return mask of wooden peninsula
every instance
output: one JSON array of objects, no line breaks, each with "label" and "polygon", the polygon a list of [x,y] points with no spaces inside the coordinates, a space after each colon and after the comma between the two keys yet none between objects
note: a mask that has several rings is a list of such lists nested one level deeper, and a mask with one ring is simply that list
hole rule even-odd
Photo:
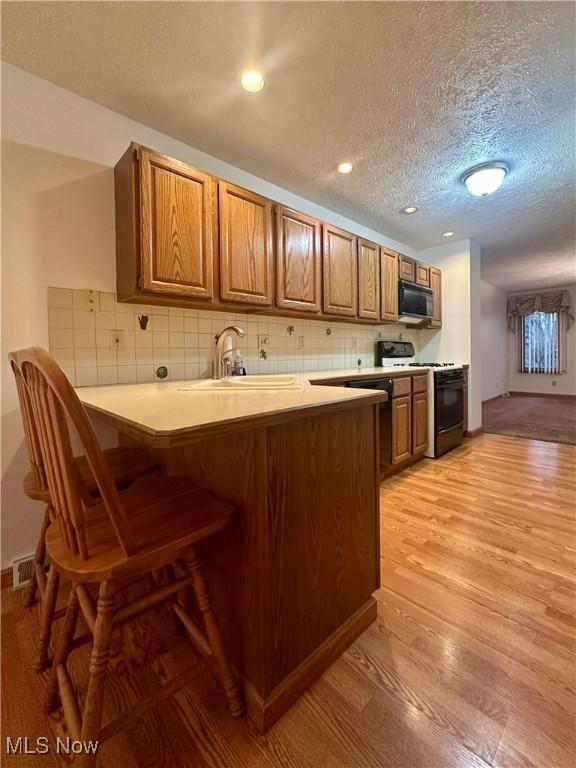
[{"label": "wooden peninsula", "polygon": [[330,386],[310,386],[306,379],[301,389],[293,391],[224,393],[186,390],[184,382],[81,388],[76,391],[89,412],[115,426],[123,437],[146,445],[171,474],[184,474],[237,506],[237,516],[227,532],[218,537],[202,552],[216,609],[231,658],[243,680],[248,714],[260,732],[266,731],[376,617],[376,604],[371,594],[379,587],[378,406],[387,396],[381,392]]}]

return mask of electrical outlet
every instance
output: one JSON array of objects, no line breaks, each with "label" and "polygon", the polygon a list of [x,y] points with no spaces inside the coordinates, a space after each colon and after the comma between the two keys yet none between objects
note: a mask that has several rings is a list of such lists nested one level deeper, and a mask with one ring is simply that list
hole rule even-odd
[{"label": "electrical outlet", "polygon": [[110,349],[117,352],[123,349],[122,339],[122,335],[121,331],[116,330],[112,330],[111,332],[110,345]]},{"label": "electrical outlet", "polygon": [[81,290],[75,292],[74,301],[74,308],[80,310],[84,311],[97,312],[99,309],[99,305],[100,295],[98,291],[90,290]]},{"label": "electrical outlet", "polygon": [[552,380],[552,386],[555,386],[553,387],[557,386],[557,382],[558,384],[557,380]]},{"label": "electrical outlet", "polygon": [[260,335],[259,333],[258,338],[258,347],[261,348],[267,346],[269,346],[269,336],[267,335]]}]

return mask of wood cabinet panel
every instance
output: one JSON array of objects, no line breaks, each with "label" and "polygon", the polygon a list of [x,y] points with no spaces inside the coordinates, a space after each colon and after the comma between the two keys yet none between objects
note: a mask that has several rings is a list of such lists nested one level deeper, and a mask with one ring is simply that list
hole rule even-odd
[{"label": "wood cabinet panel", "polygon": [[308,312],[319,312],[321,308],[322,287],[321,282],[321,222],[304,214],[279,206],[276,210],[276,280],[277,286],[276,302],[278,306]]},{"label": "wood cabinet panel", "polygon": [[141,148],[138,152],[140,180],[141,286],[143,290],[201,298],[211,298],[213,294],[213,205],[215,184],[212,178],[182,163]]},{"label": "wood cabinet panel", "polygon": [[441,270],[434,267],[430,267],[430,287],[433,293],[433,315],[429,322],[429,327],[442,328],[442,285]]},{"label": "wood cabinet panel", "polygon": [[381,247],[381,319],[389,321],[398,321],[398,302],[399,256],[397,252]]},{"label": "wood cabinet panel", "polygon": [[430,286],[430,268],[426,265],[417,261],[416,266],[416,283],[423,286],[428,287]]},{"label": "wood cabinet panel", "polygon": [[424,392],[428,392],[428,377],[427,373],[422,375],[414,376],[412,378],[412,390],[413,394]]},{"label": "wood cabinet panel", "polygon": [[400,397],[410,394],[412,390],[412,385],[411,376],[406,376],[408,377],[396,378],[393,379],[393,398]]},{"label": "wood cabinet panel", "polygon": [[428,396],[427,392],[421,392],[413,395],[412,406],[412,454],[420,454],[426,450],[428,442]]},{"label": "wood cabinet panel", "polygon": [[357,238],[350,233],[324,223],[323,228],[323,307],[325,313],[347,316],[356,316],[357,310]]},{"label": "wood cabinet panel", "polygon": [[380,318],[380,247],[376,244],[363,239],[358,239],[358,316],[370,318],[377,320]]},{"label": "wood cabinet panel", "polygon": [[220,296],[221,300],[263,305],[270,305],[273,300],[272,267],[272,202],[254,193],[224,182],[219,182],[220,266]]},{"label": "wood cabinet panel", "polygon": [[415,282],[416,278],[416,262],[412,259],[401,254],[399,254],[399,275],[400,279],[406,280],[411,282]]},{"label": "wood cabinet panel", "polygon": [[412,411],[412,395],[393,399],[392,404],[392,454],[391,459],[393,464],[399,463],[410,457],[411,453]]}]

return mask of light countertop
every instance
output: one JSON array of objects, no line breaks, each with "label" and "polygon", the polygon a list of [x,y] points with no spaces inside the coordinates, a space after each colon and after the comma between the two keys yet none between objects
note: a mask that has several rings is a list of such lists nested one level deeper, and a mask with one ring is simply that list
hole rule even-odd
[{"label": "light countertop", "polygon": [[360,367],[345,369],[335,369],[323,371],[318,371],[308,372],[300,375],[304,376],[311,382],[316,381],[333,379],[339,381],[349,379],[377,378],[394,374],[409,374],[413,375],[424,374],[428,372],[429,368],[424,366],[420,367],[402,366],[378,367]]},{"label": "light countertop", "polygon": [[[250,421],[256,425],[259,420],[263,421],[275,415],[308,409],[333,407],[361,401],[361,405],[386,401],[386,394],[380,391],[352,389],[334,386],[311,386],[307,375],[293,374],[302,378],[302,388],[297,390],[229,392],[183,389],[190,386],[190,382],[183,381],[106,386],[82,387],[76,390],[81,401],[88,409],[102,414],[119,427],[123,424],[135,430],[157,436],[164,435],[172,436],[196,431],[204,432],[210,427],[218,427]],[[330,375],[336,378],[340,372],[331,371]]]}]

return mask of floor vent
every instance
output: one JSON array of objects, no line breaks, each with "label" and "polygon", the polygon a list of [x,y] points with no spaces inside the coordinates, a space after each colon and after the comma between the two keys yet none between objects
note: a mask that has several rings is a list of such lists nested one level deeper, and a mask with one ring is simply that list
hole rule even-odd
[{"label": "floor vent", "polygon": [[34,555],[28,556],[14,560],[12,565],[13,571],[13,590],[24,588],[31,579],[34,565]]}]

